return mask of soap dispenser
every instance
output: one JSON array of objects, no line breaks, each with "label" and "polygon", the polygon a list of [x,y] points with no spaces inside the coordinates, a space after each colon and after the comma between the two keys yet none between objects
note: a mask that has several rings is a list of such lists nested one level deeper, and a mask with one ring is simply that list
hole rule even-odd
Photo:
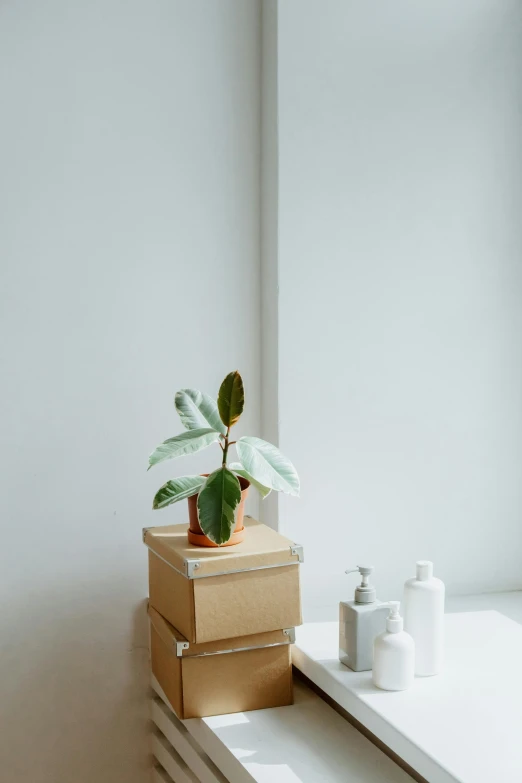
[{"label": "soap dispenser", "polygon": [[374,644],[373,682],[376,687],[389,691],[398,691],[405,690],[413,684],[415,661],[415,644],[411,636],[403,630],[403,618],[399,615],[400,601],[391,601],[386,604],[391,609],[386,622],[386,630],[376,637]]},{"label": "soap dispenser", "polygon": [[372,669],[373,659],[373,645],[375,637],[385,628],[385,614],[380,611],[382,602],[376,598],[376,588],[369,583],[369,578],[373,571],[373,566],[359,566],[354,569],[346,570],[347,574],[358,572],[361,576],[361,583],[355,589],[354,600],[340,602],[339,625],[339,658],[341,662],[355,671],[367,671]]}]

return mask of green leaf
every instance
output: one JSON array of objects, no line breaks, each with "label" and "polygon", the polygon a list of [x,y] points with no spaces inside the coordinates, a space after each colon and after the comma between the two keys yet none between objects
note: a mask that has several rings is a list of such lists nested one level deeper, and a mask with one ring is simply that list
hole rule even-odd
[{"label": "green leaf", "polygon": [[207,479],[198,496],[198,515],[200,526],[205,535],[218,545],[224,544],[231,538],[235,523],[235,510],[241,500],[241,490],[239,480],[229,469],[222,467],[211,474]]},{"label": "green leaf", "polygon": [[206,479],[202,476],[192,475],[194,476],[184,476],[176,478],[167,482],[159,489],[154,498],[153,503],[153,509],[160,509],[198,493]]},{"label": "green leaf", "polygon": [[217,402],[220,416],[223,423],[228,427],[233,426],[238,420],[244,409],[244,390],[242,378],[237,370],[227,375],[221,385],[218,396]]},{"label": "green leaf", "polygon": [[298,496],[300,489],[299,478],[293,465],[275,446],[259,438],[253,437],[242,437],[236,442],[236,447],[239,458],[245,470],[255,478],[261,484],[272,489],[292,495]]},{"label": "green leaf", "polygon": [[242,464],[238,462],[236,462],[229,465],[230,470],[248,480],[258,491],[263,499],[269,495],[272,490],[268,487],[264,485],[259,482],[245,470]]},{"label": "green leaf", "polygon": [[149,458],[149,468],[168,459],[178,457],[187,454],[194,453],[203,449],[212,443],[218,440],[220,436],[218,432],[212,429],[207,428],[199,429],[189,430],[167,440],[156,448]]},{"label": "green leaf", "polygon": [[182,389],[175,394],[175,406],[184,427],[189,430],[209,427],[220,432],[224,435],[226,434],[226,428],[220,418],[216,401],[209,396],[195,389]]}]

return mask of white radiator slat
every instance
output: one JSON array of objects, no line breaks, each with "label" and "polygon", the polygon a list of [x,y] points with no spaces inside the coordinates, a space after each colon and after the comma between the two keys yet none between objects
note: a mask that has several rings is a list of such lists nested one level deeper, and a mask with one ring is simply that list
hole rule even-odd
[{"label": "white radiator slat", "polygon": [[153,735],[151,745],[152,753],[168,773],[174,783],[200,783],[194,773],[188,767],[183,760],[172,747],[169,741],[159,733]]},{"label": "white radiator slat", "polygon": [[227,783],[226,779],[200,747],[189,733],[183,724],[160,698],[156,697],[151,700],[151,713],[152,719],[190,769],[195,773],[200,783]]},{"label": "white radiator slat", "polygon": [[[254,779],[245,769],[242,764],[230,751],[226,746],[205,724],[205,719],[190,719],[183,724],[188,731],[191,738],[200,751],[210,758],[215,767],[220,769],[224,776],[224,780],[228,783],[251,783]],[[151,675],[151,684],[152,688],[166,706],[170,712],[174,712],[163,690],[154,675]]]},{"label": "white radiator slat", "polygon": [[164,769],[158,766],[157,766],[152,769],[151,783],[173,783],[172,779]]},{"label": "white radiator slat", "polygon": [[[195,741],[200,745],[213,761],[223,772],[230,783],[252,783],[257,780],[245,767],[243,763],[231,751],[223,740],[222,741],[213,730],[209,728],[204,719],[191,719],[187,721],[189,729]],[[291,783],[302,783],[294,778]],[[274,783],[279,783],[278,779],[274,775]],[[237,747],[241,747],[241,743],[237,743]],[[287,706],[279,709],[289,709]]]}]

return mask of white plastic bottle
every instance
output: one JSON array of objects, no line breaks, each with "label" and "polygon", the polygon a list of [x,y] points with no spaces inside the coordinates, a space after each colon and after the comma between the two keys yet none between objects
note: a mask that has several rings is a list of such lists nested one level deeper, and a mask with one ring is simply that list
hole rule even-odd
[{"label": "white plastic bottle", "polygon": [[404,589],[404,624],[406,631],[414,638],[416,654],[415,675],[420,676],[430,676],[438,674],[442,670],[443,660],[444,630],[444,610],[445,590],[444,583],[439,579],[433,576],[433,563],[429,561],[417,561],[416,566],[416,577],[406,581]]},{"label": "white plastic bottle", "polygon": [[380,611],[383,603],[377,599],[375,587],[369,583],[369,578],[373,570],[373,566],[359,566],[344,572],[348,574],[359,572],[361,576],[361,584],[355,588],[354,600],[340,602],[339,609],[339,658],[341,662],[355,671],[368,671],[372,669],[373,659],[373,645],[376,635],[385,629],[385,613]]},{"label": "white plastic bottle", "polygon": [[387,604],[390,608],[390,613],[386,621],[386,631],[376,637],[374,644],[373,682],[376,687],[389,691],[399,691],[408,689],[413,684],[415,660],[415,645],[411,636],[403,630],[403,618],[399,615],[400,602],[392,601]]}]

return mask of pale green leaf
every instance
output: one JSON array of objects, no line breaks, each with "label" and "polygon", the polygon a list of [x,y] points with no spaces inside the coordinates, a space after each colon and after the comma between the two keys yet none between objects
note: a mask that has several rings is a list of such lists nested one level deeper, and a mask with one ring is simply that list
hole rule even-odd
[{"label": "pale green leaf", "polygon": [[205,482],[205,477],[194,475],[192,476],[184,476],[176,478],[167,482],[159,489],[154,498],[153,503],[153,509],[161,509],[171,504],[197,494]]},{"label": "pale green leaf", "polygon": [[218,399],[217,403],[221,419],[227,427],[231,427],[236,423],[243,411],[244,407],[244,389],[242,379],[238,371],[233,371],[227,375],[223,381],[219,390]]},{"label": "pale green leaf", "polygon": [[218,432],[212,429],[206,428],[186,431],[174,437],[167,440],[156,448],[149,458],[149,468],[168,459],[173,458],[192,453],[202,450],[212,443],[218,440],[220,436]]},{"label": "pale green leaf", "polygon": [[227,468],[223,467],[210,474],[198,496],[198,516],[201,529],[210,540],[219,545],[226,543],[231,538],[235,524],[235,510],[241,499],[241,490],[238,478]]},{"label": "pale green leaf", "polygon": [[236,444],[237,453],[244,469],[260,483],[266,487],[292,495],[298,496],[300,489],[299,478],[293,465],[275,446],[259,438],[253,437],[241,437]]},{"label": "pale green leaf", "polygon": [[229,465],[230,470],[248,480],[252,486],[254,486],[260,494],[263,499],[269,495],[271,491],[271,488],[265,486],[259,482],[251,475],[246,471],[241,463],[236,462]]},{"label": "pale green leaf", "polygon": [[226,428],[220,418],[216,401],[206,394],[194,389],[182,389],[175,394],[175,406],[183,425],[188,430],[204,428],[209,427],[226,435]]}]

